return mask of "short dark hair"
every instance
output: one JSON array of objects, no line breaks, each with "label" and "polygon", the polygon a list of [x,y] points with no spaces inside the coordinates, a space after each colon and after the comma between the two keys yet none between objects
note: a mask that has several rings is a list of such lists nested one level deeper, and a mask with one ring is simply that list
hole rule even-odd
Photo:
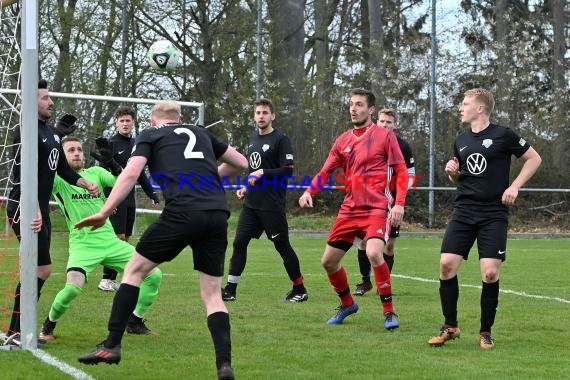
[{"label": "short dark hair", "polygon": [[262,106],[268,107],[270,109],[271,113],[275,113],[274,108],[274,106],[271,100],[265,98],[255,99],[254,105],[255,107]]},{"label": "short dark hair", "polygon": [[358,95],[365,96],[367,99],[367,103],[369,107],[375,106],[375,102],[376,98],[374,94],[370,91],[365,89],[358,88],[350,91],[350,96]]},{"label": "short dark hair", "polygon": [[70,135],[66,136],[62,139],[61,143],[62,147],[65,143],[70,142],[78,142],[82,144],[83,144],[82,141],[78,138],[74,136],[68,136]]},{"label": "short dark hair", "polygon": [[48,88],[48,84],[47,80],[43,79],[40,79],[38,83],[38,89],[46,89]]},{"label": "short dark hair", "polygon": [[132,120],[136,120],[136,114],[133,108],[132,108],[128,106],[119,106],[115,112],[115,118],[119,118],[122,116],[129,115],[134,119]]}]

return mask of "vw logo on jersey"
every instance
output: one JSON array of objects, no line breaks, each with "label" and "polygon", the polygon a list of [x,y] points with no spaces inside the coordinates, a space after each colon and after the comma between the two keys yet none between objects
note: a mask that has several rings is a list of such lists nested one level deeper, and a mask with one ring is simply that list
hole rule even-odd
[{"label": "vw logo on jersey", "polygon": [[478,153],[473,153],[467,157],[467,166],[468,170],[471,174],[478,175],[484,172],[487,166],[487,163],[485,158],[482,154]]},{"label": "vw logo on jersey", "polygon": [[482,143],[482,145],[486,148],[488,148],[493,144],[493,140],[491,139],[484,139]]},{"label": "vw logo on jersey", "polygon": [[261,165],[261,155],[258,153],[260,152],[254,152],[250,155],[249,159],[249,163],[251,168],[255,170],[259,169]]},{"label": "vw logo on jersey", "polygon": [[51,151],[48,158],[48,164],[51,170],[56,170],[57,168],[58,161],[59,157],[59,150],[54,148]]}]

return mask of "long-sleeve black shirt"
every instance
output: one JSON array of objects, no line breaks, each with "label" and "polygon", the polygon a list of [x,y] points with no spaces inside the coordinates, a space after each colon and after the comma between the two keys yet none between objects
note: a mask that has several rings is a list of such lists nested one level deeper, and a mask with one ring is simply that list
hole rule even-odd
[{"label": "long-sleeve black shirt", "polygon": [[[116,162],[123,168],[125,168],[130,156],[135,143],[135,139],[129,136],[129,137],[117,133],[109,139],[112,143],[113,147],[113,155]],[[148,179],[144,171],[142,171],[138,179],[138,183],[146,194],[151,199],[155,196],[155,192],[149,184]],[[121,204],[128,207],[136,207],[135,189],[133,189]],[[110,188],[106,188],[105,191],[106,196],[108,196],[110,192]]]},{"label": "long-sleeve black shirt", "polygon": [[[68,183],[75,185],[81,177],[73,170],[69,166],[62,148],[60,138],[57,134],[52,126],[41,120],[38,120],[38,202],[43,217],[49,216],[49,202],[56,173]],[[21,175],[20,171],[21,167],[21,135],[19,127],[15,132],[12,150],[14,161],[12,172],[12,182],[13,186],[10,192],[7,207],[15,212],[19,206],[21,191]]]}]

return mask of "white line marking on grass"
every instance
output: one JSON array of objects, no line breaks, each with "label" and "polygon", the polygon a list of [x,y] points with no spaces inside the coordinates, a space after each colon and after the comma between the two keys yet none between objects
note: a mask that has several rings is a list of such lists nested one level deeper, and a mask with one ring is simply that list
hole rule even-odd
[{"label": "white line marking on grass", "polygon": [[[501,293],[517,295],[522,297],[540,299],[546,300],[550,300],[563,303],[570,304],[570,300],[565,299],[561,297],[555,297],[545,296],[539,295],[529,294],[525,292],[521,292],[507,289],[500,289]],[[428,279],[419,277],[410,276],[395,274],[391,274],[391,277],[406,279],[422,282],[431,283],[439,283],[439,280]],[[480,289],[481,287],[480,285],[460,284],[460,287],[469,288],[473,288]]]},{"label": "white line marking on grass", "polygon": [[71,366],[50,355],[44,351],[40,349],[31,349],[32,354],[45,363],[54,367],[78,380],[95,380],[95,378],[77,368]]}]

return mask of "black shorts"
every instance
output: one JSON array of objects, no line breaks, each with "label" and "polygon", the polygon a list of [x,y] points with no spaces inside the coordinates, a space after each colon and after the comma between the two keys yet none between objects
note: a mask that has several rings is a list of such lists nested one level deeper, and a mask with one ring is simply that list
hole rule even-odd
[{"label": "black shorts", "polygon": [[160,263],[173,260],[182,250],[188,246],[192,249],[194,265],[194,269],[209,275],[219,277],[223,276],[224,270],[225,254],[228,242],[227,235],[227,220],[230,212],[220,210],[190,211],[175,213],[164,210],[158,220],[148,227],[141,237],[136,247],[137,252],[146,258],[156,263]]},{"label": "black shorts", "polygon": [[122,204],[117,207],[117,208],[114,214],[110,216],[110,220],[116,235],[123,234],[127,236],[132,236],[133,230],[136,214],[136,207],[129,207]]},{"label": "black shorts", "polygon": [[490,217],[486,216],[472,217],[466,217],[463,215],[459,215],[454,212],[447,225],[441,247],[441,253],[451,253],[461,255],[467,261],[469,253],[476,239],[477,243],[479,258],[490,258],[499,259],[502,261],[506,261],[506,250],[508,221],[506,217]]},{"label": "black shorts", "polygon": [[288,224],[285,213],[280,211],[272,211],[258,210],[247,207],[243,207],[239,218],[236,232],[236,236],[239,235],[251,238],[259,239],[264,230],[269,240],[274,241],[282,241],[290,239],[288,233],[289,231]]},{"label": "black shorts", "polygon": [[[51,265],[50,249],[51,241],[51,221],[49,215],[42,215],[42,225],[41,229],[38,233],[38,255],[37,266]],[[15,211],[8,208],[7,211],[8,220],[15,234],[19,241],[21,240],[20,219],[19,210]]]}]

